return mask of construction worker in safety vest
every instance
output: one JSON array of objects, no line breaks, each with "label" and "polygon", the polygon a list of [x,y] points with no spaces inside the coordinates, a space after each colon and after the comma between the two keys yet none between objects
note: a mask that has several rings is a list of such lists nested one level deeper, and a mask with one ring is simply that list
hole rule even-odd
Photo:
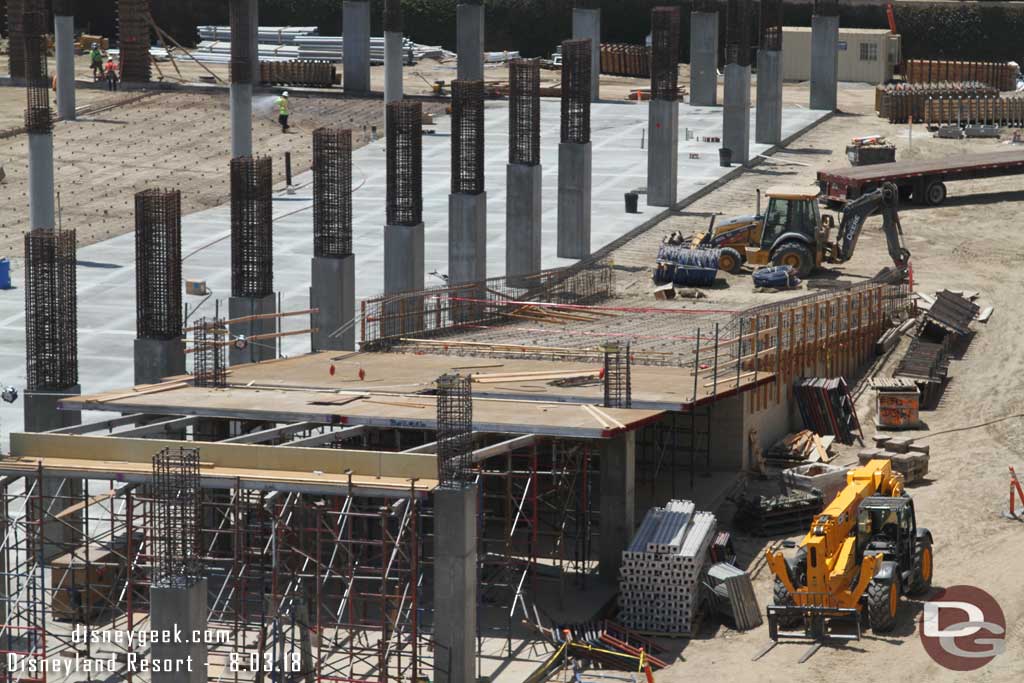
[{"label": "construction worker in safety vest", "polygon": [[90,56],[91,62],[91,67],[93,74],[94,81],[99,80],[103,73],[103,57],[98,44],[94,42],[91,46]]},{"label": "construction worker in safety vest", "polygon": [[277,104],[279,112],[279,122],[282,128],[282,132],[286,134],[290,127],[288,123],[289,115],[289,94],[285,90],[277,100]]},{"label": "construction worker in safety vest", "polygon": [[105,75],[109,92],[110,91],[117,91],[118,79],[117,67],[112,57],[108,57],[108,60],[105,66]]}]

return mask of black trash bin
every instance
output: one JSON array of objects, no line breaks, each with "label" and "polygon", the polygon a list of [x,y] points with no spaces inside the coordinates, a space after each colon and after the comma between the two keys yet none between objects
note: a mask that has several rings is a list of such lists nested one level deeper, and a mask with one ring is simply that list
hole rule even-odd
[{"label": "black trash bin", "polygon": [[634,214],[639,213],[638,208],[638,192],[632,191],[625,193],[625,207],[626,213]]},{"label": "black trash bin", "polygon": [[730,167],[732,160],[732,150],[728,148],[720,148],[719,152],[720,156],[720,167]]}]

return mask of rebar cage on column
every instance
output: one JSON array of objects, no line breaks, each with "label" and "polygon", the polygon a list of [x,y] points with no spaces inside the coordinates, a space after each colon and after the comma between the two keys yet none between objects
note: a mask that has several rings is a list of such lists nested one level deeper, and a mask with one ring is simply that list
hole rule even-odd
[{"label": "rebar cage on column", "polygon": [[7,0],[6,7],[9,65],[9,74],[12,79],[23,80],[25,76],[24,15],[26,0]]},{"label": "rebar cage on column", "polygon": [[383,30],[386,32],[401,32],[403,29],[403,17],[401,4],[401,0],[384,0],[383,17]]},{"label": "rebar cage on column", "polygon": [[604,406],[611,408],[631,408],[631,368],[630,345],[628,341],[624,348],[619,342],[610,341],[602,346],[602,350],[604,358],[603,378],[604,398]]},{"label": "rebar cage on column", "polygon": [[473,412],[471,382],[469,377],[456,374],[446,374],[437,379],[437,459],[440,487],[456,488],[468,485],[472,482],[472,449],[472,416]]},{"label": "rebar cage on column", "polygon": [[227,342],[227,333],[225,320],[216,318],[212,319],[202,318],[192,327],[193,337],[193,375],[194,385],[200,387],[226,387],[227,363],[226,358]]},{"label": "rebar cage on column", "polygon": [[651,59],[651,99],[666,101],[675,101],[678,97],[678,66],[680,46],[680,12],[678,7],[661,6],[653,9],[651,15],[652,54]]},{"label": "rebar cage on column", "polygon": [[561,143],[586,143],[590,141],[591,70],[591,53],[592,47],[590,39],[564,40],[561,47],[562,56],[561,105]]},{"label": "rebar cage on column", "polygon": [[783,0],[761,0],[760,7],[760,45],[761,49],[772,51],[782,51],[783,4]]},{"label": "rebar cage on column", "polygon": [[387,189],[386,212],[388,225],[416,225],[422,222],[422,103],[402,99],[387,104],[386,117],[387,143],[386,157],[387,165]]},{"label": "rebar cage on column", "polygon": [[251,14],[252,3],[248,0],[230,0],[230,32],[231,37],[230,54],[230,75],[232,83],[247,84],[252,83],[255,71],[253,63],[255,56],[252,52],[253,48],[253,35],[254,23]]},{"label": "rebar cage on column", "polygon": [[262,297],[271,294],[273,289],[272,164],[270,157],[241,157],[231,160],[231,217],[232,295],[238,297]]},{"label": "rebar cage on column", "polygon": [[478,194],[484,192],[484,86],[483,81],[456,80],[452,82],[452,116],[451,141],[452,164],[451,193]]},{"label": "rebar cage on column", "polygon": [[339,257],[352,255],[352,134],[350,129],[320,128],[313,132],[313,209],[314,257]]},{"label": "rebar cage on column", "polygon": [[74,4],[74,0],[52,0],[53,15],[63,17],[69,17],[73,16],[74,12],[73,8]]},{"label": "rebar cage on column", "polygon": [[726,64],[736,64],[742,66],[749,66],[751,62],[751,0],[728,0],[727,5],[726,38]]},{"label": "rebar cage on column", "polygon": [[141,83],[149,82],[151,77],[150,50],[150,9],[149,0],[118,0],[118,33],[120,52],[121,79],[126,82]]},{"label": "rebar cage on column", "polygon": [[519,59],[510,61],[509,112],[509,162],[514,164],[535,165],[540,164],[540,62],[536,59]]},{"label": "rebar cage on column", "polygon": [[39,227],[25,236],[26,280],[26,340],[27,388],[31,391],[50,389],[67,389],[78,384],[77,338],[76,243],[75,231],[58,231]]},{"label": "rebar cage on column", "polygon": [[814,0],[814,5],[813,14],[821,16],[839,16],[839,0]]},{"label": "rebar cage on column", "polygon": [[50,80],[47,65],[47,55],[48,47],[46,14],[34,7],[25,11],[23,18],[24,70],[27,88],[27,108],[25,114],[25,125],[28,132],[46,134],[52,131],[53,124],[50,106]]},{"label": "rebar cage on column", "polygon": [[203,577],[200,544],[200,505],[201,501],[199,449],[174,447],[163,449],[153,457],[154,537],[155,572],[154,585],[173,587],[187,587],[193,585]]},{"label": "rebar cage on column", "polygon": [[144,339],[174,339],[182,336],[181,233],[181,191],[151,189],[135,194],[135,232],[137,331],[138,337]]},{"label": "rebar cage on column", "polygon": [[715,13],[719,11],[719,0],[692,0],[692,12],[696,12]]}]

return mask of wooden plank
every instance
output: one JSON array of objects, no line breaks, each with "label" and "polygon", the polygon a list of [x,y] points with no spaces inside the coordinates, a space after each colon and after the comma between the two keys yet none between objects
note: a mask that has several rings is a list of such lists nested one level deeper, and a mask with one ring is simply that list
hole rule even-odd
[{"label": "wooden plank", "polygon": [[115,489],[110,489],[109,491],[93,496],[85,501],[81,501],[68,507],[54,515],[54,519],[61,520],[71,516],[87,507],[97,503],[114,497],[119,492]]}]

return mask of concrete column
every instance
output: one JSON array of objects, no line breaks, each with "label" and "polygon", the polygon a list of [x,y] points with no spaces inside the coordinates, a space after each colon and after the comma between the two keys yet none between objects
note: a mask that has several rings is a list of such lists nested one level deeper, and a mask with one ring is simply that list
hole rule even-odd
[{"label": "concrete column", "polygon": [[742,66],[735,64],[728,64],[725,68],[725,79],[722,146],[731,150],[733,163],[745,165],[749,160],[751,92],[750,88],[751,70],[749,66]]},{"label": "concrete column", "polygon": [[[310,306],[319,310],[319,314],[314,318],[316,330],[312,336],[312,347],[314,351],[327,350],[355,351],[355,256],[349,255],[340,257],[313,257],[311,267],[312,277],[310,293]],[[347,324],[344,332],[335,333]]]},{"label": "concrete column", "polygon": [[370,10],[370,3],[364,0],[345,0],[343,4],[343,84],[345,92],[358,93],[367,93],[371,90],[370,79],[370,39],[371,35]]},{"label": "concrete column", "polygon": [[543,170],[541,165],[507,164],[506,236],[506,275],[510,277],[536,273],[542,269],[542,182]]},{"label": "concrete column", "polygon": [[54,229],[56,225],[54,199],[53,136],[49,133],[29,133],[29,185],[30,227]]},{"label": "concrete column", "polygon": [[136,338],[134,344],[134,380],[136,385],[151,384],[159,383],[163,378],[186,374],[185,353],[185,345],[183,339],[150,339]]},{"label": "concrete column", "polygon": [[74,56],[74,19],[70,16],[55,16],[55,39],[57,86],[57,112],[59,117],[67,122],[76,119]]},{"label": "concrete column", "polygon": [[811,54],[810,109],[815,110],[835,111],[837,104],[838,53],[839,31],[839,17],[814,15],[812,19]]},{"label": "concrete column", "polygon": [[475,662],[477,583],[477,521],[478,493],[476,485],[462,489],[435,489],[433,493],[434,501],[435,554],[434,563],[434,638],[436,642],[434,683],[467,683],[477,680],[475,673]]},{"label": "concrete column", "polygon": [[[425,239],[423,222],[413,226],[399,225],[387,225],[384,229],[384,289],[386,295],[421,291],[425,288]],[[414,302],[398,300],[387,304],[385,308],[386,323],[384,327],[386,336],[407,331],[418,331],[422,329],[422,301]]]},{"label": "concrete column", "polygon": [[[83,520],[81,512],[73,513],[58,520],[53,517],[83,499],[83,480],[66,478],[46,474],[46,470],[39,484],[44,514],[42,520],[43,546],[43,554],[46,562],[67,554],[80,547],[83,539]],[[80,586],[83,596],[86,592],[84,586]],[[36,511],[32,510],[29,515],[34,518]],[[83,604],[89,603],[83,600]]]},{"label": "concrete column", "polygon": [[678,101],[651,100],[649,104],[649,140],[647,186],[647,204],[651,206],[670,207],[677,202],[678,172],[679,121],[679,106]]},{"label": "concrete column", "polygon": [[457,78],[461,80],[479,81],[484,79],[484,62],[485,18],[483,5],[459,3],[457,7]]},{"label": "concrete column", "polygon": [[232,158],[238,158],[252,155],[252,117],[253,83],[231,83],[230,89],[231,131]]},{"label": "concrete column", "polygon": [[694,106],[717,106],[717,77],[719,26],[719,14],[715,12],[691,12],[690,45],[690,104]]},{"label": "concrete column", "polygon": [[601,23],[601,9],[574,8],[572,18],[573,39],[591,39],[591,88],[592,102],[600,101],[600,67]]},{"label": "concrete column", "polygon": [[558,231],[557,256],[561,258],[571,258],[580,259],[588,257],[591,252],[591,203],[592,147],[589,143],[559,143],[558,199]]},{"label": "concrete column", "polygon": [[261,78],[259,60],[259,4],[258,0],[247,0],[250,4],[249,14],[251,21],[251,49],[250,54],[253,54],[252,65],[253,70],[252,81],[253,84],[260,84]]},{"label": "concrete column", "polygon": [[403,51],[402,47],[403,33],[394,31],[385,31],[384,35],[385,43],[385,54],[384,58],[385,74],[385,103],[401,100],[403,96]]},{"label": "concrete column", "polygon": [[207,663],[207,647],[200,638],[197,643],[191,640],[193,632],[203,633],[207,628],[208,611],[207,606],[207,580],[203,579],[188,587],[153,585],[150,590],[150,625],[153,630],[181,634],[180,643],[171,638],[169,642],[154,642],[151,647],[151,660],[167,660],[183,663],[179,671],[155,672],[151,674],[152,683],[204,683],[208,680]]},{"label": "concrete column", "polygon": [[608,582],[617,582],[623,552],[628,546],[635,530],[635,432],[627,432],[602,442],[600,461],[600,510],[599,573],[602,579]]},{"label": "concrete column", "polygon": [[[264,339],[248,342],[243,349],[233,343],[229,347],[229,362],[231,366],[273,359],[277,357],[277,339]],[[256,315],[277,313],[277,295],[272,293],[262,297],[229,297],[229,318],[233,319]],[[274,333],[277,328],[277,319],[267,319],[243,322],[230,325],[230,334],[233,340],[243,336],[248,340],[251,336]]]},{"label": "concrete column", "polygon": [[757,58],[757,87],[755,141],[760,144],[778,144],[782,139],[782,52],[774,50],[759,50]]},{"label": "concrete column", "polygon": [[81,424],[81,411],[58,410],[58,403],[61,399],[81,395],[80,386],[76,385],[72,387],[58,390],[25,391],[23,396],[24,406],[24,431],[34,433],[43,432]]},{"label": "concrete column", "polygon": [[449,256],[448,275],[450,284],[481,281],[486,279],[486,250],[487,232],[486,193],[474,194],[455,193],[449,195]]}]

